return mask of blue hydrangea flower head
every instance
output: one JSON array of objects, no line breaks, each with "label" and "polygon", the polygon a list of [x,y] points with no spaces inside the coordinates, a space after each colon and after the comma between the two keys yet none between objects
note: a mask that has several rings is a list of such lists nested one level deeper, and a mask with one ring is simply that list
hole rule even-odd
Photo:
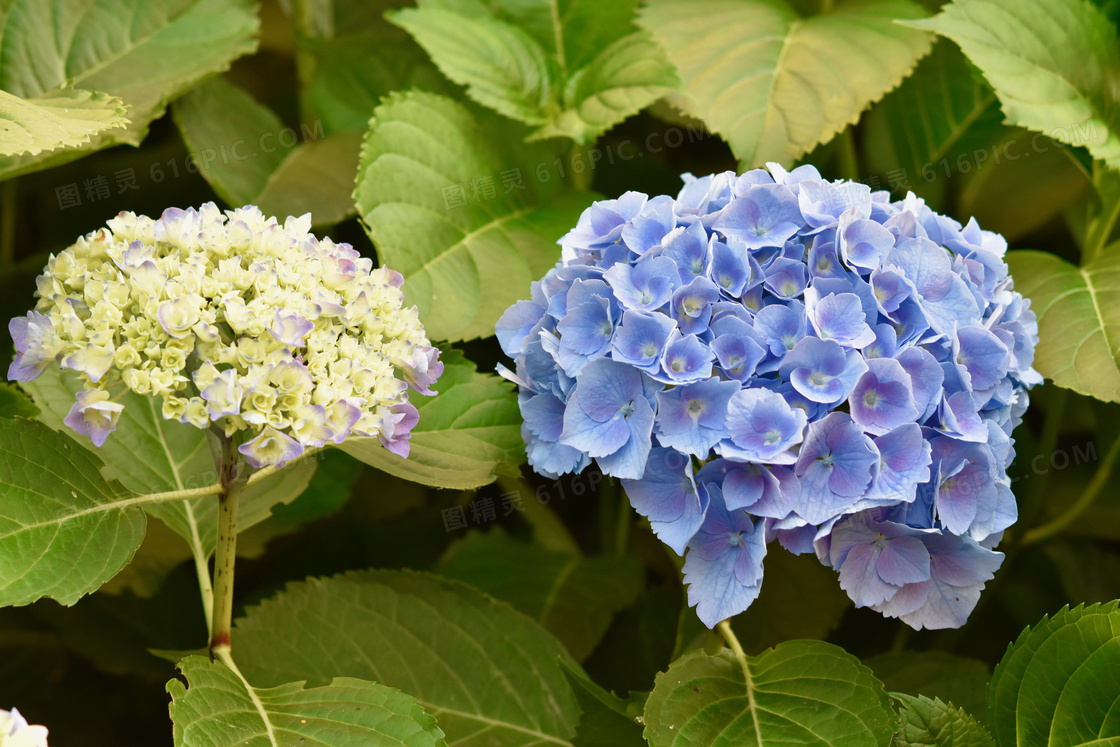
[{"label": "blue hydrangea flower head", "polygon": [[[773,163],[767,170],[684,177],[677,198],[630,193],[593,205],[560,242],[563,260],[502,316],[496,331],[503,350],[517,363],[507,377],[519,384],[528,459],[536,471],[551,477],[595,465],[621,480],[632,504],[666,545],[682,556],[690,603],[709,627],[746,609],[759,594],[768,542],[776,540],[790,552],[814,552],[856,604],[921,628],[960,627],[1004,558],[994,548],[1017,514],[1006,471],[1015,451],[1012,435],[1028,404],[1027,389],[1043,380],[1032,367],[1038,327],[1028,301],[1013,289],[1002,237],[936,213],[911,193],[901,201],[857,183],[824,180],[812,165],[788,171]],[[93,430],[115,415],[98,402],[89,402],[79,426]],[[30,348],[49,338],[42,320],[29,318],[20,333]],[[298,336],[302,330],[278,319],[278,334]],[[218,388],[213,406],[221,408],[225,390]]]}]

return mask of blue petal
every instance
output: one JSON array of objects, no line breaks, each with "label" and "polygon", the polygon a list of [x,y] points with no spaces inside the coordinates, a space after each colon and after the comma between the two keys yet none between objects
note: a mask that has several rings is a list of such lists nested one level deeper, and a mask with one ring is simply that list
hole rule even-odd
[{"label": "blue petal", "polygon": [[622,484],[632,505],[638,513],[648,518],[655,534],[679,555],[684,555],[687,543],[703,523],[707,504],[702,498],[693,479],[691,460],[688,456],[672,450],[658,447],[649,451],[641,479],[623,479]]}]

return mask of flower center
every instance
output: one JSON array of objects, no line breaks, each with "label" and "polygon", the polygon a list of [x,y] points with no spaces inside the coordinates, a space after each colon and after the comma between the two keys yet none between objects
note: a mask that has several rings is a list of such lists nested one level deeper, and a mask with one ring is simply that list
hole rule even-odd
[{"label": "flower center", "polygon": [[864,404],[869,407],[875,407],[879,400],[878,393],[872,389],[866,392],[863,397]]}]

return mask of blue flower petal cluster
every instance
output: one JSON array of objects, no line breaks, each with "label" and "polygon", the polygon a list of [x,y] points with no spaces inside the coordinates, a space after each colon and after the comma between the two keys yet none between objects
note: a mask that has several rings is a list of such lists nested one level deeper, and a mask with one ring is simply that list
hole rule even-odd
[{"label": "blue flower petal cluster", "polygon": [[993,548],[1017,516],[1006,470],[1014,454],[1012,434],[1028,405],[1027,389],[1042,380],[1032,366],[1038,332],[1035,316],[1008,276],[1003,237],[937,214],[911,193],[898,202],[859,183],[825,181],[811,165],[788,171],[769,163],[769,171],[691,176],[675,199],[632,192],[592,205],[562,241],[562,260],[496,325],[499,342],[517,366],[502,373],[518,384],[529,462],[549,478],[597,464],[604,473],[621,479],[632,504],[667,545],[683,556],[690,601],[709,627],[747,608],[759,593],[767,544],[775,540],[794,553],[815,552],[855,602],[919,628],[960,627],[1004,557]]}]

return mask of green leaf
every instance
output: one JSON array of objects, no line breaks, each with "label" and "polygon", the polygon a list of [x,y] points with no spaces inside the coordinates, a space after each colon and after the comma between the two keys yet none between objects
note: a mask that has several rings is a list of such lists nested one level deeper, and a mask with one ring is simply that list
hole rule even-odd
[{"label": "green leaf", "polygon": [[[104,460],[103,475],[122,483],[130,492],[142,495],[163,492],[204,488],[216,484],[217,476],[204,431],[192,426],[163,419],[155,397],[137,395],[130,392],[119,401],[124,405],[117,427],[101,447],[96,447],[84,436],[75,441]],[[240,532],[269,517],[271,506],[290,502],[300,495],[309,483],[316,466],[315,459],[301,459],[244,490],[239,499],[238,527]],[[213,494],[198,498],[144,506],[148,514],[157,517],[187,541],[196,556],[205,559],[213,552],[216,542],[218,501]],[[52,366],[34,381],[23,384],[42,410],[40,419],[51,427],[64,430],[63,420],[82,385],[74,373]]]},{"label": "green leaf", "polygon": [[893,742],[894,747],[995,747],[995,743],[984,727],[965,711],[939,699],[931,699],[925,696],[915,697],[903,695],[895,695],[905,705],[900,714],[901,724]]},{"label": "green leaf", "polygon": [[1120,744],[1120,602],[1113,601],[1105,605],[1066,608],[1026,629],[1008,649],[993,675],[988,692],[993,734],[1001,745],[1063,744],[1072,745],[1090,743],[1102,746]]},{"label": "green leaf", "polygon": [[1031,308],[1038,315],[1039,338],[1033,367],[1060,386],[1106,401],[1120,401],[1120,370],[1117,363],[1120,343],[1120,253],[1103,252],[1099,258],[1079,268],[1052,254],[1036,251],[1013,251],[1006,256],[1016,289],[1031,300]]},{"label": "green leaf", "polygon": [[[545,145],[525,145],[522,127],[493,117],[477,121],[465,107],[447,98],[416,91],[389,95],[375,111],[363,146],[354,198],[382,262],[403,274],[406,301],[417,305],[430,339],[455,341],[490,336],[499,317],[510,305],[528,296],[530,283],[539,278],[560,259],[556,241],[573,225],[592,195],[571,192],[546,168],[555,156]],[[457,207],[459,195],[466,203]]]},{"label": "green leaf", "polygon": [[458,351],[446,349],[440,355],[446,367],[436,386],[438,393],[429,398],[411,392],[410,399],[419,411],[419,421],[412,431],[409,457],[405,459],[385,449],[376,438],[351,437],[345,440],[339,448],[361,461],[400,478],[438,487],[470,489],[493,482],[499,471],[514,471],[524,460],[524,445],[520,434],[521,418],[515,394],[510,384],[496,375],[479,373],[473,364]]},{"label": "green leaf", "polygon": [[653,747],[675,744],[699,744],[723,747],[747,744],[786,744],[864,747],[889,744],[897,723],[883,687],[859,661],[834,645],[813,641],[788,641],[746,660],[751,679],[747,682],[739,662],[728,649],[713,657],[698,650],[685,654],[660,675],[645,707],[645,736]]},{"label": "green leaf", "polygon": [[267,686],[306,678],[316,685],[337,676],[357,677],[406,690],[438,721],[450,744],[465,747],[513,747],[521,745],[568,744],[578,720],[578,704],[558,663],[560,658],[579,671],[561,644],[526,616],[463,584],[416,572],[370,571],[290,584],[285,592],[248,610],[248,616],[236,622],[233,636],[241,667],[250,681]]},{"label": "green leaf", "polygon": [[658,99],[679,84],[675,71],[658,45],[646,33],[636,33],[622,37],[606,48],[586,67],[574,74],[568,82],[563,99],[563,110],[551,121],[533,133],[532,138],[568,137],[578,143],[593,143],[599,135]]},{"label": "green leaf", "polygon": [[711,130],[723,136],[742,165],[752,167],[770,161],[791,162],[859,120],[860,112],[899,84],[930,49],[931,35],[898,26],[893,20],[921,18],[927,12],[911,0],[852,0],[837,3],[835,9],[824,15],[802,18],[782,0],[652,0],[641,12],[639,21],[666,49],[683,83],[683,94],[677,98],[685,113],[703,120]]},{"label": "green leaf", "polygon": [[295,147],[276,170],[272,173],[259,194],[254,199],[257,206],[268,215],[300,215],[310,211],[315,225],[333,225],[354,216],[357,211],[352,197],[363,133],[355,131],[306,142]]},{"label": "green leaf", "polygon": [[80,597],[97,589],[127,564],[144,537],[145,515],[134,503],[120,500],[126,493],[118,485],[107,482],[99,470],[101,463],[95,456],[78,447],[74,440],[37,422],[18,418],[5,421],[0,430],[0,533],[0,606],[25,605],[47,596],[72,606]]},{"label": "green leaf", "polygon": [[[172,107],[173,117],[187,147],[194,155],[200,171],[218,195],[230,205],[239,207],[251,203],[263,188],[269,177],[280,165],[293,146],[283,146],[278,137],[285,125],[271,110],[255,101],[251,95],[222,77],[217,77],[191,91],[176,101]],[[272,136],[267,148],[260,147],[264,135]]]},{"label": "green leaf", "polygon": [[511,605],[535,620],[557,637],[564,644],[575,659],[581,661],[589,655],[604,635],[614,615],[635,601],[643,584],[643,568],[634,556],[606,556],[586,558],[573,553],[557,553],[514,540],[497,528],[484,534],[474,532],[451,546],[434,570],[438,574],[465,582]]},{"label": "green leaf", "polygon": [[259,23],[255,0],[112,0],[72,0],[64,5],[33,0],[6,0],[0,4],[0,33],[4,41],[4,64],[0,69],[0,89],[24,99],[33,99],[64,85],[99,91],[124,101],[131,123],[126,129],[110,129],[95,136],[79,151],[0,157],[0,180],[69,161],[84,153],[122,143],[138,145],[147,133],[148,124],[162,114],[167,104],[216,72],[227,69],[234,59],[254,50]]},{"label": "green leaf", "polygon": [[939,162],[967,150],[970,145],[1003,128],[994,92],[976,75],[959,49],[943,39],[935,44],[931,53],[917,65],[912,75],[868,114],[864,128],[865,151],[873,151],[885,145],[892,149],[897,166],[905,169],[910,179],[919,186],[943,177]]},{"label": "green leaf", "polygon": [[1060,0],[958,0],[944,6],[938,16],[909,24],[915,28],[927,29],[952,39],[984,74],[1000,99],[1007,123],[1042,132],[1062,142],[1086,146],[1092,155],[1120,169],[1120,95],[1114,82],[1120,73],[1120,50],[1116,45],[1117,31],[1110,21],[1091,2]]},{"label": "green leaf", "polygon": [[222,78],[216,78],[179,99],[172,108],[175,121],[186,144],[195,156],[200,172],[221,198],[231,206],[256,205],[267,214],[280,218],[311,212],[314,225],[328,225],[340,222],[354,214],[352,192],[362,135],[357,132],[312,139],[323,134],[321,129],[302,127],[304,143],[295,146],[296,137],[271,110],[255,101],[247,92]]},{"label": "green leaf", "polygon": [[991,675],[988,665],[981,661],[938,651],[903,651],[879,655],[868,659],[864,662],[882,683],[887,691],[914,696],[922,695],[957,704],[968,713],[973,714],[983,723],[987,720],[986,688]]},{"label": "green leaf", "polygon": [[306,119],[322,122],[328,134],[367,130],[370,114],[383,96],[393,91],[415,88],[434,92],[452,94],[454,88],[432,63],[424,50],[403,30],[384,20],[385,11],[409,4],[407,0],[324,0],[302,4],[308,11],[308,18],[295,17],[297,32],[297,60],[302,84],[301,99]]},{"label": "green leaf", "polygon": [[645,747],[640,720],[643,702],[622,699],[605,690],[561,660],[561,666],[578,700],[581,712],[579,726],[572,744],[576,747]]},{"label": "green leaf", "polygon": [[434,718],[424,712],[412,697],[377,683],[341,677],[322,687],[306,688],[301,681],[266,689],[255,689],[229,667],[200,656],[189,656],[178,665],[187,683],[172,679],[166,686],[171,698],[170,713],[174,726],[174,744],[178,747],[191,747],[204,744],[214,747],[231,747],[248,744],[300,744],[341,745],[375,744],[381,746],[421,747],[446,745]]},{"label": "green leaf", "polygon": [[[569,137],[578,143],[591,143],[604,131],[663,96],[679,83],[661,48],[642,33],[603,39],[601,51],[589,59],[587,44],[581,45],[570,60],[568,43],[587,34],[588,27],[612,20],[598,17],[587,2],[517,4],[517,17],[506,20],[440,3],[423,3],[419,9],[404,9],[388,15],[390,20],[411,34],[448,78],[467,87],[467,94],[478,102],[520,122],[539,127],[532,138]],[[623,3],[625,15],[612,30],[628,26],[633,14],[631,3]]]},{"label": "green leaf", "polygon": [[0,156],[31,155],[66,147],[80,147],[89,143],[92,135],[112,128],[125,127],[128,123],[123,102],[118,98],[101,93],[65,87],[53,90],[29,101],[0,90]]},{"label": "green leaf", "polygon": [[533,125],[545,124],[556,115],[552,77],[544,51],[534,39],[515,25],[487,17],[469,17],[453,11],[409,8],[391,13],[389,19],[409,32],[428,53],[439,68],[448,78],[467,87],[467,93],[478,102],[514,119]]},{"label": "green leaf", "polygon": [[29,418],[36,418],[39,414],[39,410],[35,405],[32,400],[13,384],[5,382],[0,382],[0,418],[22,417]]},{"label": "green leaf", "polygon": [[[992,142],[985,143],[976,152],[1003,154],[1003,158],[980,161],[970,154],[964,153],[957,157],[956,169],[963,163],[971,170],[966,185],[958,193],[958,214],[974,216],[981,227],[1001,234],[1013,245],[1059,217],[1065,208],[1087,191],[1089,184],[1081,170],[1064,150],[1066,146],[1019,128],[1002,128],[1002,136]],[[1016,154],[1016,159],[1007,158],[1007,154]]]}]

